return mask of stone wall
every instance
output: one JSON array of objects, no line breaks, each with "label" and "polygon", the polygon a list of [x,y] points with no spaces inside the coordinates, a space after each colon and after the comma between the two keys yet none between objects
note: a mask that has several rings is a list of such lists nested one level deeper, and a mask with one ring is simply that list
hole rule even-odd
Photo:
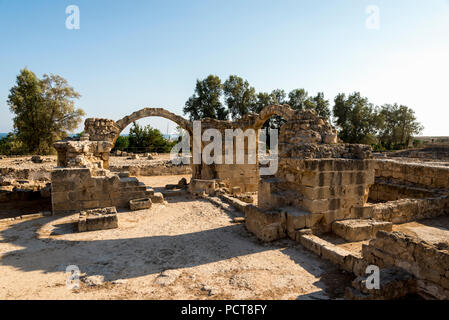
[{"label": "stone wall", "polygon": [[89,135],[90,141],[102,141],[115,142],[118,136],[123,129],[119,126],[118,126],[114,120],[106,119],[93,118],[89,118],[85,120],[84,132]]},{"label": "stone wall", "polygon": [[399,232],[389,232],[379,231],[376,238],[370,241],[369,245],[363,245],[362,254],[364,259],[368,262],[382,268],[398,267],[405,270],[415,276],[417,279],[418,292],[425,295],[429,295],[433,298],[444,299],[449,299],[449,253],[447,246],[443,247],[423,241],[418,238]]},{"label": "stone wall", "polygon": [[308,160],[296,159],[281,159],[276,177],[261,180],[258,197],[258,204],[261,209],[268,210],[290,206],[314,214],[320,215],[319,221],[324,225],[329,226],[333,221],[342,219],[351,218],[351,208],[355,206],[362,206],[366,203],[369,187],[374,182],[374,173],[371,160],[332,159],[313,159]]},{"label": "stone wall", "polygon": [[374,169],[375,167],[375,176],[385,178],[389,180],[395,179],[404,182],[412,183],[412,184],[424,186],[428,188],[440,188],[449,189],[449,167],[439,166],[434,166],[426,164],[409,163],[386,159],[376,159]]},{"label": "stone wall", "polygon": [[[263,177],[259,184],[258,195],[258,208],[253,210],[247,215],[247,228],[264,240],[275,238],[281,234],[276,228],[266,224],[266,215],[279,218],[278,223],[285,234],[294,237],[295,231],[306,228],[311,228],[319,232],[330,231],[333,221],[352,218],[352,207],[362,207],[367,203],[369,187],[374,183],[374,170],[370,146],[346,144],[339,143],[336,132],[324,119],[317,116],[313,111],[305,110],[296,112],[290,116],[290,120],[281,126],[279,141],[279,155],[278,170],[274,176]],[[265,236],[269,230],[273,232],[273,236]],[[274,223],[270,217],[270,224]]]},{"label": "stone wall", "polygon": [[393,152],[388,154],[389,157],[400,157],[411,158],[428,159],[440,161],[445,160],[445,161],[449,159],[449,144],[429,144],[420,148],[414,149],[404,150]]},{"label": "stone wall", "polygon": [[71,140],[59,141],[54,144],[54,146],[58,153],[57,164],[60,167],[75,167],[102,168],[109,168],[109,161],[110,151],[114,145],[110,142],[106,141],[89,141],[89,137],[86,133],[80,140]]},{"label": "stone wall", "polygon": [[[250,151],[257,155],[258,137],[254,128],[257,117],[257,114],[249,114],[240,119],[233,122],[227,121],[223,121],[207,118],[201,120],[201,131],[202,133],[209,129],[215,129],[220,132],[222,139],[222,159],[221,163],[206,164],[203,160],[201,164],[192,164],[192,179],[207,180],[215,179],[223,182],[231,189],[238,186],[242,192],[253,192],[257,191],[259,178],[259,165],[257,157],[252,163],[248,158]],[[226,150],[226,142],[230,146],[231,139],[226,140],[226,130],[236,130],[240,130],[244,133],[247,130],[254,130],[254,140],[250,142],[250,139],[244,137],[243,144],[243,149],[244,161],[240,164],[236,163],[237,145],[237,137],[232,137],[233,150]],[[225,158],[227,152],[232,152],[234,156],[232,164],[227,164]],[[201,149],[203,154],[205,148],[210,142],[201,141]]]},{"label": "stone wall", "polygon": [[375,177],[375,183],[370,187],[369,194],[369,202],[379,202],[394,201],[402,199],[411,198],[424,198],[431,197],[437,193],[433,190],[427,188],[406,184],[400,181],[393,182],[382,177]]},{"label": "stone wall", "polygon": [[110,165],[109,169],[113,172],[128,172],[132,176],[154,176],[175,175],[192,174],[192,169],[190,165],[182,164],[176,165],[172,164],[170,160],[163,161],[153,162],[146,164],[114,165]]},{"label": "stone wall", "polygon": [[88,168],[56,168],[52,173],[51,180],[52,178],[52,203],[53,213],[70,212],[86,209],[90,209],[115,206],[118,207],[127,207],[130,199],[150,197],[155,192],[133,177],[129,177],[125,175],[120,176],[112,173],[107,170],[95,170]]},{"label": "stone wall", "polygon": [[353,207],[351,210],[351,216],[355,218],[368,219],[374,219],[380,221],[386,221],[398,224],[426,218],[430,218],[440,216],[449,213],[449,195],[440,195],[426,198],[412,199],[402,199],[394,201],[389,201],[384,203],[370,204],[366,204],[362,207]]}]

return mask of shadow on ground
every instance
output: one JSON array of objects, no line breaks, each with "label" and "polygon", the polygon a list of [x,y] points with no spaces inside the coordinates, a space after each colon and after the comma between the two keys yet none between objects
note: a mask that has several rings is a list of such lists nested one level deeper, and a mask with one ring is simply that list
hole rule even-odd
[{"label": "shadow on ground", "polygon": [[[132,278],[153,274],[157,274],[168,269],[188,268],[257,253],[269,250],[279,249],[308,272],[318,277],[330,272],[338,273],[337,269],[329,263],[317,258],[292,241],[284,240],[269,244],[261,243],[246,231],[243,224],[232,225],[208,230],[170,236],[156,236],[135,238],[80,241],[60,240],[55,237],[37,239],[37,231],[44,225],[61,218],[62,217],[48,217],[12,224],[0,232],[3,238],[3,243],[9,242],[22,248],[8,252],[0,258],[0,265],[14,267],[25,272],[41,270],[45,273],[64,271],[68,265],[77,265],[83,274],[104,276],[104,281]],[[330,282],[324,276],[324,281],[318,281],[315,285],[323,291],[298,297],[308,299],[320,299],[327,296],[326,289],[347,283],[340,278]],[[54,234],[67,234],[74,232],[72,224],[64,223],[55,226]],[[340,295],[331,293],[332,298]],[[33,235],[26,231],[33,230]]]}]

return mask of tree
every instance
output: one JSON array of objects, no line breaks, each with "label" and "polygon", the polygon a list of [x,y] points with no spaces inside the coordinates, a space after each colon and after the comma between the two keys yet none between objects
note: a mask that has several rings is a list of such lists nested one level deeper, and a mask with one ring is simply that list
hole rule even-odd
[{"label": "tree", "polygon": [[242,78],[235,75],[231,75],[224,83],[223,88],[225,99],[228,109],[231,113],[233,119],[239,118],[246,114],[250,112],[256,102],[256,96],[255,89],[249,85],[248,81],[242,79]]},{"label": "tree", "polygon": [[128,150],[135,152],[143,152],[141,153],[150,152],[167,153],[171,151],[172,147],[176,144],[176,141],[171,142],[164,138],[160,131],[148,125],[144,127],[139,126],[136,122],[133,122],[133,125],[130,129],[128,138],[129,142]]},{"label": "tree", "polygon": [[286,103],[286,94],[284,90],[282,89],[276,89],[272,91],[272,94],[274,98],[274,104],[277,104],[282,105]]},{"label": "tree", "polygon": [[1,138],[0,139],[0,155],[14,155],[23,154],[23,146],[22,144],[13,133],[8,133],[7,135]]},{"label": "tree", "polygon": [[290,92],[288,96],[289,98],[288,103],[292,109],[299,110],[312,109],[316,111],[319,116],[323,117],[328,120],[330,120],[331,112],[329,108],[329,100],[324,99],[324,95],[321,91],[314,97],[309,97],[308,92],[303,89],[295,89]]},{"label": "tree", "polygon": [[24,152],[45,154],[52,153],[53,149],[53,143],[68,136],[68,132],[72,132],[79,124],[84,113],[82,109],[76,109],[74,99],[81,97],[68,83],[65,79],[57,75],[44,75],[42,80],[39,80],[33,72],[25,68],[20,73],[17,77],[15,86],[11,88],[7,103],[14,114],[14,127],[17,138],[23,144]]},{"label": "tree", "polygon": [[303,110],[307,108],[311,108],[311,103],[310,99],[308,95],[308,92],[303,89],[293,89],[288,95],[289,99],[288,100],[288,104],[292,109],[299,110]]},{"label": "tree", "polygon": [[312,104],[313,102],[313,107],[319,116],[323,117],[324,118],[329,121],[330,121],[331,116],[331,112],[329,108],[329,100],[324,99],[324,93],[320,92],[316,95],[316,96],[311,99]]},{"label": "tree", "polygon": [[188,99],[183,110],[185,114],[189,115],[190,120],[198,120],[207,117],[222,120],[227,120],[229,111],[223,106],[220,100],[222,93],[222,86],[220,78],[214,75],[209,75],[208,77],[202,80],[197,80],[194,94]]},{"label": "tree", "polygon": [[413,110],[403,105],[393,104],[395,105],[385,104],[380,109],[381,124],[379,130],[379,139],[382,146],[390,150],[393,149],[408,147],[412,142],[413,135],[419,134],[423,129],[422,125],[417,121]]},{"label": "tree", "polygon": [[334,100],[333,113],[336,120],[335,123],[340,128],[339,136],[344,142],[351,143],[359,143],[372,144],[376,143],[376,134],[380,119],[374,106],[369,102],[367,98],[361,96],[359,92],[355,92],[346,98],[345,94],[338,94]]},{"label": "tree", "polygon": [[129,138],[128,136],[124,136],[120,135],[117,139],[115,143],[114,147],[112,151],[119,150],[123,151],[127,149],[129,146]]},{"label": "tree", "polygon": [[259,92],[256,96],[256,101],[254,105],[253,104],[251,112],[259,113],[266,107],[275,104],[275,99],[276,99],[273,93]]}]

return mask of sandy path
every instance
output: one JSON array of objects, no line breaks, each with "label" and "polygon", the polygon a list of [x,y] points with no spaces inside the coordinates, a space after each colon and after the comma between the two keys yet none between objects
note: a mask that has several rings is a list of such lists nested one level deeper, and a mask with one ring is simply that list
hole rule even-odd
[{"label": "sandy path", "polygon": [[[337,273],[333,266],[309,253],[293,242],[288,240],[267,244],[261,243],[246,231],[243,224],[232,224],[232,215],[224,212],[205,200],[195,200],[188,197],[168,198],[168,205],[155,205],[149,210],[119,213],[119,229],[74,234],[70,224],[77,216],[49,217],[32,220],[24,220],[9,224],[0,225],[0,299],[215,299],[219,298],[240,299],[322,299],[329,297],[324,290],[329,281],[329,274]],[[70,290],[65,286],[68,275],[64,272],[68,265],[77,265],[83,275],[79,290]],[[331,286],[339,285],[338,278],[331,280]]]}]

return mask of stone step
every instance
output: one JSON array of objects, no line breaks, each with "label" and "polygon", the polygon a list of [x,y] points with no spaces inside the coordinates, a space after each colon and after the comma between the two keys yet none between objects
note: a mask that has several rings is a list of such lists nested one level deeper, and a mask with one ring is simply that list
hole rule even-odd
[{"label": "stone step", "polygon": [[333,222],[332,227],[333,233],[342,238],[348,241],[360,241],[372,239],[376,237],[376,233],[381,230],[383,231],[390,232],[392,231],[392,222],[379,221],[368,219],[350,219],[348,220],[342,220]]},{"label": "stone step", "polygon": [[139,184],[139,182],[137,178],[135,177],[122,177],[121,179],[120,177],[120,182],[124,184],[130,184],[128,185],[138,186]]},{"label": "stone step", "polygon": [[312,228],[322,219],[323,215],[321,214],[317,214],[306,211],[299,208],[293,207],[283,207],[278,209],[282,213],[286,215],[286,221],[287,233],[289,237],[295,240],[296,234],[295,236],[295,231],[307,228]]},{"label": "stone step", "polygon": [[119,172],[118,174],[120,178],[126,178],[130,176],[130,173],[127,171],[121,171],[123,172]]},{"label": "stone step", "polygon": [[357,275],[364,275],[368,263],[352,252],[337,246],[323,239],[316,235],[314,235],[310,229],[305,229],[296,232],[296,241],[298,242],[308,250],[314,253],[324,259],[332,262],[345,271],[351,272]]}]

